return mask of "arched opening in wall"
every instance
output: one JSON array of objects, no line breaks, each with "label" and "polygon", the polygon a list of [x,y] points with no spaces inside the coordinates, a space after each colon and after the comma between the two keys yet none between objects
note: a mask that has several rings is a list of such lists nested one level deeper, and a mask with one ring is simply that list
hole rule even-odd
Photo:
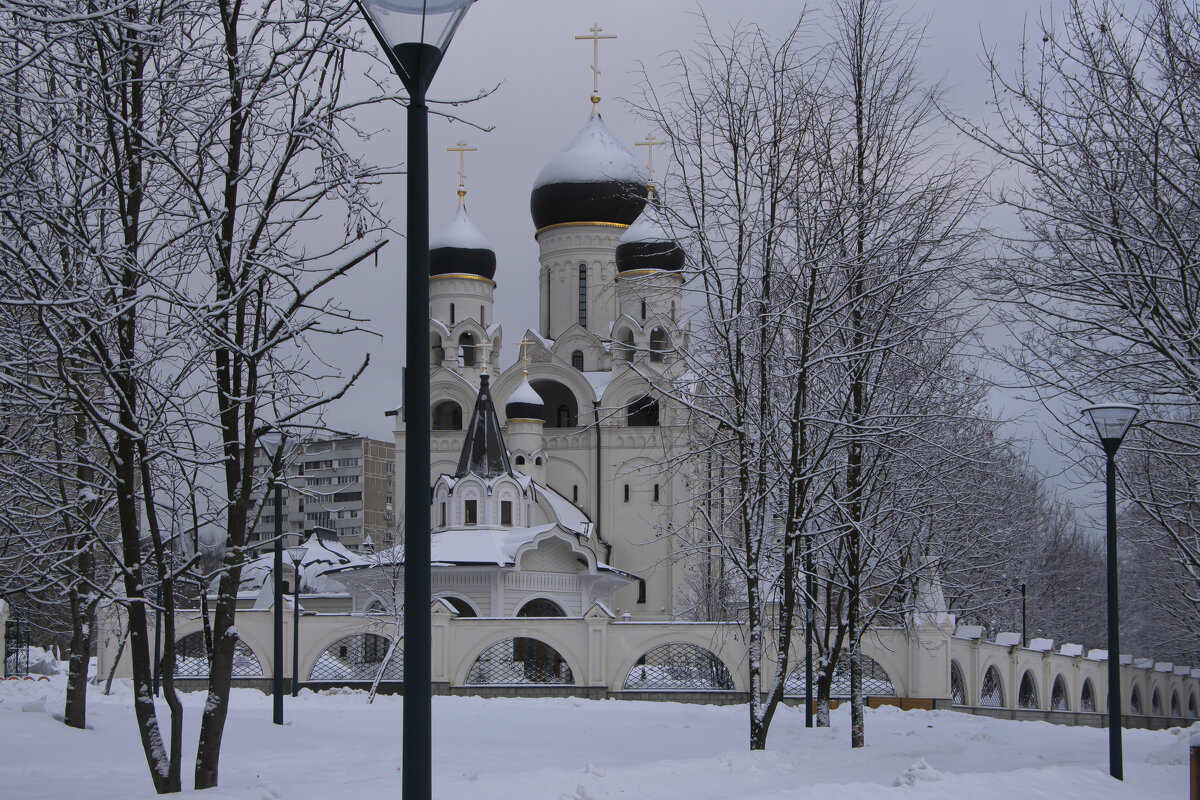
[{"label": "arched opening in wall", "polygon": [[391,641],[386,637],[371,633],[360,633],[347,636],[337,640],[325,648],[314,664],[308,680],[318,682],[369,682],[375,680],[383,667],[382,680],[393,681],[404,680],[404,659],[403,650],[399,643],[390,654]]},{"label": "arched opening in wall", "polygon": [[431,366],[441,366],[445,359],[445,351],[440,336],[435,333],[431,333],[431,339],[432,343],[431,350]]},{"label": "arched opening in wall", "polygon": [[[177,640],[176,647],[174,677],[179,678],[207,678],[209,674],[209,662],[203,632],[195,632]],[[251,678],[264,677],[264,671],[256,655],[244,642],[238,641],[235,647],[233,659],[232,678]]]},{"label": "arched opening in wall", "polygon": [[655,647],[640,657],[628,674],[623,685],[623,689],[642,690],[734,690],[734,683],[730,671],[714,653],[697,645],[686,643],[670,643]]},{"label": "arched opening in wall", "polygon": [[617,334],[617,344],[615,345],[614,360],[618,362],[632,362],[635,351],[633,332],[627,328]]},{"label": "arched opening in wall", "polygon": [[1003,685],[999,672],[995,666],[990,666],[984,675],[981,687],[980,706],[985,707],[1005,707]]},{"label": "arched opening in wall", "polygon": [[1095,692],[1093,684],[1090,678],[1086,678],[1083,683],[1080,701],[1080,711],[1094,713],[1097,709]]},{"label": "arched opening in wall", "polygon": [[571,355],[571,363],[573,368],[579,371],[584,371],[584,353],[580,350],[574,350]]},{"label": "arched opening in wall", "polygon": [[368,615],[380,615],[386,613],[386,608],[384,604],[381,600],[377,599],[370,602],[365,609],[365,613]]},{"label": "arched opening in wall", "polygon": [[518,466],[524,466],[526,462],[525,457],[520,455],[515,457],[514,464]]},{"label": "arched opening in wall", "polygon": [[465,367],[474,367],[476,363],[477,346],[474,337],[470,332],[464,332],[459,338],[458,344],[459,350],[459,365]]},{"label": "arched opening in wall", "polygon": [[452,596],[440,596],[436,596],[450,605],[456,612],[459,618],[473,618],[478,617],[476,610],[466,601],[460,598]]},{"label": "arched opening in wall", "polygon": [[1130,714],[1142,714],[1142,703],[1140,689],[1134,686],[1130,698]]},{"label": "arched opening in wall", "polygon": [[1018,703],[1018,707],[1024,709],[1035,709],[1039,708],[1037,689],[1035,681],[1030,671],[1026,671],[1023,675],[1019,686]]},{"label": "arched opening in wall", "polygon": [[564,609],[559,605],[553,601],[543,598],[534,598],[523,605],[516,613],[515,617],[566,617],[567,615]]},{"label": "arched opening in wall", "polygon": [[1151,715],[1156,716],[1163,716],[1163,709],[1159,690],[1157,688],[1152,691],[1151,704]]},{"label": "arched opening in wall", "polygon": [[951,660],[951,695],[952,705],[959,706],[964,706],[968,705],[966,687],[962,671],[957,661]]},{"label": "arched opening in wall", "polygon": [[659,327],[655,327],[651,332],[649,341],[650,347],[650,360],[653,362],[663,362],[665,353],[671,349],[670,341],[666,331]]},{"label": "arched opening in wall", "polygon": [[1172,691],[1170,706],[1170,712],[1172,717],[1178,718],[1182,716],[1180,703],[1178,693],[1174,691]]},{"label": "arched opening in wall", "polygon": [[1188,710],[1188,717],[1194,719],[1198,717],[1196,698],[1194,693],[1189,693]]},{"label": "arched opening in wall", "polygon": [[1052,689],[1051,710],[1058,711],[1070,711],[1066,685],[1061,674],[1055,678]]},{"label": "arched opening in wall", "polygon": [[[860,653],[859,657],[862,665],[862,686],[864,695],[868,697],[896,697],[895,688],[886,671],[871,657]],[[849,656],[840,659],[834,670],[830,690],[830,697],[834,699],[850,698],[850,671]],[[801,668],[792,672],[785,681],[784,692],[786,696],[804,696],[806,692],[805,671]],[[817,688],[814,684],[813,690],[815,698]]]},{"label": "arched opening in wall", "polygon": [[537,639],[522,637],[503,640],[486,648],[475,661],[468,673],[465,685],[503,685],[548,684],[568,685],[574,683],[573,674],[565,659],[551,646]]},{"label": "arched opening in wall", "polygon": [[544,428],[562,428],[575,427],[579,426],[578,413],[578,404],[574,394],[568,387],[559,382],[551,380],[538,380],[530,384],[543,400],[543,414]]},{"label": "arched opening in wall", "polygon": [[656,400],[648,396],[643,396],[630,402],[627,407],[627,424],[631,427],[646,427],[659,425],[659,407]]},{"label": "arched opening in wall", "polygon": [[463,426],[463,414],[461,406],[456,401],[446,400],[436,404],[433,408],[431,426],[433,430],[461,430]]}]

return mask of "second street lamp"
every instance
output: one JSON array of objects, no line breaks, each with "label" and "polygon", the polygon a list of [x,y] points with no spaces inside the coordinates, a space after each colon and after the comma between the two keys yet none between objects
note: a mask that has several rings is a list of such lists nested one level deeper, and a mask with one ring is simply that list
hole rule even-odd
[{"label": "second street lamp", "polygon": [[291,693],[293,697],[297,697],[299,685],[298,658],[298,643],[299,597],[301,578],[301,565],[308,548],[302,546],[292,546],[287,548],[288,555],[293,564],[294,569],[293,586],[293,656]]},{"label": "second street lamp", "polygon": [[283,615],[282,601],[283,593],[283,530],[282,475],[274,473],[277,459],[282,473],[282,460],[286,456],[285,437],[278,430],[272,429],[258,437],[258,442],[272,463],[272,473],[274,477],[274,540],[272,573],[273,577],[273,626],[274,630],[272,680],[273,724],[283,725]]},{"label": "second street lamp", "polygon": [[404,587],[405,612],[403,623],[405,650],[402,759],[402,800],[429,800],[431,796],[431,690],[430,459],[428,110],[425,93],[457,28],[474,0],[355,0],[409,95],[407,132],[406,365],[403,383],[403,418],[406,434],[404,511],[406,536]]},{"label": "second street lamp", "polygon": [[1084,409],[1094,426],[1106,455],[1107,579],[1108,631],[1108,713],[1109,721],[1110,776],[1123,781],[1123,763],[1121,733],[1121,698],[1119,653],[1118,572],[1116,499],[1116,470],[1115,455],[1138,412],[1138,407],[1125,404],[1099,404]]}]

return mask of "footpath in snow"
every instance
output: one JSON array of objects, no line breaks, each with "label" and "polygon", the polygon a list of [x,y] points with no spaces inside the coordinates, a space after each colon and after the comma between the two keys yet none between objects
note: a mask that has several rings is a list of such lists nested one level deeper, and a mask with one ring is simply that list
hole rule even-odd
[{"label": "footpath in snow", "polygon": [[[834,712],[832,728],[805,730],[802,710],[781,707],[772,728],[767,752],[746,751],[747,713],[744,707],[569,699],[492,699],[434,698],[434,790],[437,800],[616,800],[773,800],[863,798],[1001,800],[1043,798],[1182,798],[1188,796],[1188,730],[1124,732],[1126,782],[1113,781],[1107,774],[1107,730],[985,719],[951,711],[925,712],[885,708],[867,712],[867,748],[850,750],[846,709]],[[285,726],[271,725],[271,699],[253,690],[234,690],[221,761],[221,787],[195,796],[210,800],[307,800],[397,798],[400,794],[401,697],[380,697],[369,706],[364,693],[301,694],[285,700]],[[62,712],[63,681],[0,681],[0,796],[30,800],[155,798],[139,745],[128,684],[118,684],[109,698],[89,686],[89,731],[71,730],[54,718]],[[203,695],[187,694],[185,704],[184,785],[189,786]]]}]

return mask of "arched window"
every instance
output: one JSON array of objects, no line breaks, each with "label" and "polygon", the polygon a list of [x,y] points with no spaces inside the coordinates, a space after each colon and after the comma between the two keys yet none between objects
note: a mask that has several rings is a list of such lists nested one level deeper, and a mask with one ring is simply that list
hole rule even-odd
[{"label": "arched window", "polygon": [[1029,709],[1036,709],[1039,707],[1037,690],[1032,674],[1028,671],[1023,674],[1019,689],[1018,702],[1018,708]]},{"label": "arched window", "polygon": [[576,427],[578,423],[578,406],[574,393],[566,386],[556,381],[550,380],[539,380],[531,383],[532,387],[543,400],[544,428],[559,428]]},{"label": "arched window", "polygon": [[435,404],[432,415],[432,430],[461,430],[463,425],[463,417],[462,410],[458,403],[448,400]]},{"label": "arched window", "polygon": [[543,598],[535,598],[524,604],[518,611],[516,617],[565,617],[566,613],[564,609],[556,603],[550,600]]},{"label": "arched window", "polygon": [[963,706],[968,705],[965,682],[963,678],[962,671],[957,661],[951,660],[951,693],[952,705]]},{"label": "arched window", "polygon": [[626,329],[619,334],[615,355],[616,361],[627,362],[632,362],[635,353],[634,338],[631,330]]},{"label": "arched window", "polygon": [[1142,702],[1139,688],[1135,686],[1132,691],[1130,699],[1130,713],[1139,715],[1142,714]]},{"label": "arched window", "polygon": [[478,616],[474,608],[467,602],[460,598],[452,596],[438,596],[452,607],[453,607],[460,618],[474,618]]},{"label": "arched window", "polygon": [[578,271],[579,275],[578,280],[578,321],[580,326],[586,327],[587,323],[587,264],[581,263]]},{"label": "arched window", "polygon": [[526,461],[524,456],[519,455],[515,457],[514,462],[517,466],[521,466],[525,465]]},{"label": "arched window", "polygon": [[445,358],[445,350],[442,344],[441,338],[435,334],[431,334],[431,339],[432,345],[431,366],[441,366]]},{"label": "arched window", "polygon": [[479,317],[481,326],[483,326],[486,330],[487,324],[485,317],[485,306],[481,303]]},{"label": "arched window", "polygon": [[474,338],[471,333],[467,332],[461,335],[459,339],[459,362],[461,366],[468,367],[472,367],[476,365],[476,346]]},{"label": "arched window", "polygon": [[540,457],[536,457],[535,460],[535,466],[542,466],[542,458]]},{"label": "arched window", "polygon": [[1195,693],[1190,693],[1188,703],[1188,716],[1193,719],[1197,717],[1197,707]]},{"label": "arched window", "polygon": [[1177,718],[1182,716],[1180,703],[1178,693],[1173,690],[1171,697],[1171,709],[1170,707],[1171,716]]},{"label": "arched window", "polygon": [[1084,680],[1081,692],[1080,705],[1080,711],[1085,712],[1096,712],[1096,700],[1094,687],[1090,678]]},{"label": "arched window", "polygon": [[582,372],[584,369],[584,353],[580,350],[574,350],[571,355],[571,363],[573,368]]},{"label": "arched window", "polygon": [[627,424],[632,427],[659,426],[659,409],[657,401],[648,396],[644,396],[631,402],[628,407]]},{"label": "arched window", "polygon": [[1160,694],[1158,689],[1154,689],[1152,693],[1151,702],[1151,714],[1154,716],[1163,716],[1163,709]]},{"label": "arched window", "polygon": [[1069,702],[1067,694],[1066,685],[1062,675],[1058,675],[1055,680],[1052,689],[1051,710],[1058,711],[1070,711]]},{"label": "arched window", "polygon": [[999,672],[994,665],[986,670],[982,683],[980,701],[980,706],[987,707],[1005,707],[1003,687]]},{"label": "arched window", "polygon": [[662,328],[656,327],[651,331],[650,340],[650,360],[653,362],[659,362],[663,361],[664,355],[670,348],[670,344],[669,339],[666,333]]}]

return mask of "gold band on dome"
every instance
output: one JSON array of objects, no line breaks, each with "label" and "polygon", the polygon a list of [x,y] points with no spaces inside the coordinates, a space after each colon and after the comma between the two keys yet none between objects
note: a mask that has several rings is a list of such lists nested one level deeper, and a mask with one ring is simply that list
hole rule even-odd
[{"label": "gold band on dome", "polygon": [[668,275],[682,278],[678,271],[655,268],[648,268],[646,269],[641,269],[621,271],[616,274],[616,278],[641,276],[648,275]]},{"label": "gold band on dome", "polygon": [[545,420],[538,418],[507,418],[506,423],[519,422],[534,422],[544,424]]},{"label": "gold band on dome", "polygon": [[460,279],[483,281],[489,284],[494,288],[498,285],[494,280],[481,276],[462,273],[447,273],[431,276],[429,280],[449,279],[453,278]]},{"label": "gold band on dome", "polygon": [[580,221],[578,222],[570,222],[558,223],[546,226],[539,229],[535,232],[535,236],[539,235],[544,232],[559,228],[570,226],[587,226],[610,227],[624,229],[631,227],[627,224],[599,221]]}]

